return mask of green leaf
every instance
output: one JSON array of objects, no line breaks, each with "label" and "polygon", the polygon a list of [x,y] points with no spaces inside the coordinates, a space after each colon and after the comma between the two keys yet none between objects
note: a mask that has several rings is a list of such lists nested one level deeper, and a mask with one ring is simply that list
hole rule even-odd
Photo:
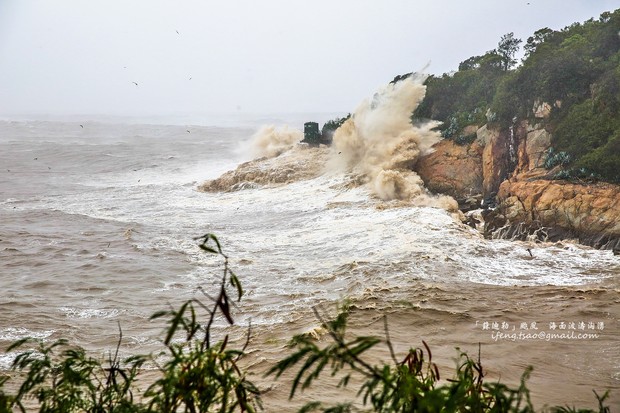
[{"label": "green leaf", "polygon": [[157,319],[155,318],[160,318],[166,315],[170,314],[170,311],[169,311],[163,310],[165,311],[158,311],[151,315],[149,319],[150,320]]},{"label": "green leaf", "polygon": [[200,244],[199,247],[205,251],[210,253],[217,254],[218,252],[214,249],[204,244]]},{"label": "green leaf", "polygon": [[34,339],[29,337],[27,337],[19,340],[13,343],[8,347],[6,351],[7,353],[17,348],[21,347],[25,343],[34,341]]},{"label": "green leaf", "polygon": [[240,301],[244,293],[240,282],[235,274],[230,271],[230,281],[231,285],[237,289],[238,299],[238,301]]},{"label": "green leaf", "polygon": [[[204,250],[211,253],[219,254],[223,255],[221,245],[219,241],[215,235],[210,233],[208,233],[204,235],[203,236],[194,238],[196,240],[201,239],[203,240],[199,247]],[[207,245],[208,244],[211,239],[216,244],[217,250]]]},{"label": "green leaf", "polygon": [[349,353],[356,356],[371,348],[381,341],[380,339],[373,337],[358,337],[352,343],[348,344],[351,345],[358,344],[349,348]]},{"label": "green leaf", "polygon": [[[322,354],[315,353],[310,356],[306,361],[300,370],[297,374],[293,382],[290,394],[289,399],[293,398],[297,388],[305,372],[318,360],[322,359]],[[302,388],[304,388],[310,385],[312,380],[308,381],[307,379]]]},{"label": "green leaf", "polygon": [[186,309],[190,303],[190,301],[186,301],[177,312],[170,312],[175,315],[170,322],[170,326],[168,332],[164,341],[164,344],[168,346],[173,336],[176,332],[178,328],[179,324],[183,323],[183,316]]}]

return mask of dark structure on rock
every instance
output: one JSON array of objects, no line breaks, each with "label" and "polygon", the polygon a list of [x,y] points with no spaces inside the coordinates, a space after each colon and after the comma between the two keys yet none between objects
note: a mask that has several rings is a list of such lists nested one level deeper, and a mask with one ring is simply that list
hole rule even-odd
[{"label": "dark structure on rock", "polygon": [[304,125],[304,138],[301,143],[306,143],[312,146],[317,146],[323,143],[323,139],[322,135],[319,130],[319,125],[315,122],[306,122]]}]

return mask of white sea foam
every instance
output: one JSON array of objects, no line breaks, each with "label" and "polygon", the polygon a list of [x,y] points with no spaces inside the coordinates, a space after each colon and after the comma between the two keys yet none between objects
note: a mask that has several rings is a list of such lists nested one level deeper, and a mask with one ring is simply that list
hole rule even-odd
[{"label": "white sea foam", "polygon": [[0,329],[0,341],[8,341],[12,342],[26,338],[40,339],[42,340],[46,339],[52,335],[56,330],[52,330],[34,331],[26,328],[20,327],[8,327],[6,328]]},{"label": "white sea foam", "polygon": [[63,312],[67,318],[78,318],[82,319],[99,318],[113,318],[117,316],[121,313],[121,310],[115,309],[107,309],[85,308],[61,307],[60,306],[59,311]]},{"label": "white sea foam", "polygon": [[351,118],[344,123],[334,134],[331,166],[342,169],[363,174],[367,178],[369,187],[376,196],[384,200],[400,199],[409,201],[416,205],[428,205],[440,207],[455,212],[459,207],[452,198],[444,196],[432,196],[424,187],[423,181],[414,171],[417,160],[432,150],[432,146],[442,138],[434,128],[439,124],[432,122],[413,125],[411,119],[411,114],[422,100],[425,94],[424,77],[414,74],[394,83],[388,84],[375,93],[372,99],[367,99],[360,104]]}]

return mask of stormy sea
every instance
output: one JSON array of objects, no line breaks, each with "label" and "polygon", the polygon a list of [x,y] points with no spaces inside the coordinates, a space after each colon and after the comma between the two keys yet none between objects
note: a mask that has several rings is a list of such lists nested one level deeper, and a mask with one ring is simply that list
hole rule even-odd
[{"label": "stormy sea", "polygon": [[[290,382],[263,377],[263,373],[286,353],[286,343],[295,333],[320,331],[312,307],[332,309],[345,298],[353,307],[351,331],[361,335],[384,335],[383,315],[387,315],[389,331],[397,355],[428,342],[441,371],[449,377],[460,350],[482,360],[488,380],[517,384],[527,366],[534,367],[528,382],[535,408],[555,404],[597,407],[594,392],[610,391],[610,406],[620,405],[620,258],[607,251],[597,250],[568,241],[554,243],[484,239],[480,232],[462,223],[454,199],[429,194],[412,168],[439,138],[433,124],[411,125],[409,115],[425,91],[415,79],[383,89],[356,109],[353,117],[335,133],[332,147],[301,145],[303,121],[313,116],[180,121],[68,120],[0,120],[0,369],[7,372],[16,353],[3,351],[14,341],[29,336],[51,342],[62,337],[99,355],[114,350],[122,327],[121,354],[126,355],[156,351],[161,345],[163,322],[148,320],[154,312],[168,308],[218,286],[222,263],[199,249],[194,238],[209,232],[217,235],[247,293],[233,311],[240,335],[252,323],[248,365],[255,381],[269,390],[264,397],[267,411],[290,411],[308,399],[341,400],[341,392],[321,381],[292,402],[288,400]],[[388,351],[375,357],[390,358]]]}]

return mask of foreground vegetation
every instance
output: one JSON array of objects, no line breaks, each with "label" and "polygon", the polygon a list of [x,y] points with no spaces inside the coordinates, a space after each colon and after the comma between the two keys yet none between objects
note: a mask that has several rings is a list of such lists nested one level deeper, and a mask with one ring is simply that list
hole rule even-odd
[{"label": "foreground vegetation", "polygon": [[[489,124],[495,127],[506,128],[521,120],[528,120],[533,124],[540,122],[552,133],[554,154],[562,154],[562,177],[589,177],[620,184],[620,10],[605,12],[597,20],[591,19],[582,24],[575,23],[558,31],[543,27],[526,40],[524,47],[524,57],[518,66],[516,57],[522,41],[510,33],[501,38],[497,47],[481,56],[474,56],[462,62],[455,73],[429,77],[426,81],[427,95],[412,116],[416,119],[433,119],[442,121],[441,132],[444,137],[462,143],[469,143],[476,136],[465,132],[467,126]],[[544,106],[551,112],[546,119],[535,119],[534,109]]]},{"label": "foreground vegetation", "polygon": [[[164,350],[160,354],[138,355],[120,361],[118,354],[122,341],[122,329],[116,351],[105,360],[94,358],[83,349],[61,340],[50,343],[28,339],[15,342],[7,351],[22,350],[11,365],[15,376],[0,376],[0,412],[36,410],[40,412],[192,412],[254,412],[262,409],[260,388],[247,379],[247,373],[239,364],[249,342],[251,328],[242,349],[230,348],[228,334],[215,341],[214,322],[218,319],[232,325],[234,321],[231,306],[233,299],[240,300],[244,292],[237,276],[232,272],[218,239],[212,233],[199,237],[201,250],[222,258],[222,275],[214,297],[200,290],[206,300],[195,298],[187,301],[178,308],[157,312],[150,319],[166,319],[167,327],[162,342]],[[290,399],[294,398],[298,391],[309,387],[326,369],[331,376],[340,376],[339,387],[347,387],[353,375],[362,380],[357,400],[327,407],[320,401],[308,403],[299,411],[346,412],[360,411],[381,412],[534,412],[526,385],[531,369],[526,370],[518,387],[513,388],[497,382],[486,383],[480,360],[474,360],[463,353],[452,376],[441,382],[439,369],[433,361],[430,347],[423,341],[424,348],[412,348],[399,361],[392,347],[386,320],[384,339],[346,334],[348,310],[346,304],[333,319],[327,319],[316,307],[313,311],[332,341],[321,348],[315,339],[307,335],[294,336],[290,344],[293,353],[278,363],[265,375],[278,378],[286,371],[301,365],[291,384]],[[393,362],[376,366],[365,358],[368,350],[384,342]],[[147,365],[156,367],[160,375],[143,391],[139,390],[138,381],[141,372]],[[598,413],[609,413],[611,409],[604,404],[608,394],[599,395],[595,393],[599,404]],[[596,412],[568,407],[555,407],[552,412]],[[7,390],[9,384],[18,390],[13,393]]]}]

